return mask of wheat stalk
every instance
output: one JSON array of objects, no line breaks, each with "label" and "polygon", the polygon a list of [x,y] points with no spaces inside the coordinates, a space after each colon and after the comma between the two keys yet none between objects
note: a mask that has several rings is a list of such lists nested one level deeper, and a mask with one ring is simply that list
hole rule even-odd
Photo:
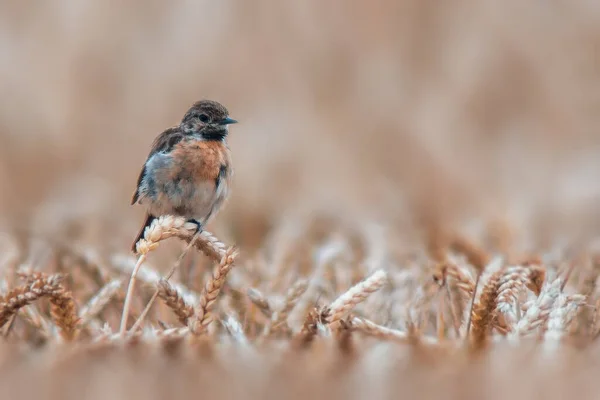
[{"label": "wheat stalk", "polygon": [[131,274],[123,308],[119,334],[124,336],[126,332],[128,319],[134,290],[135,287],[137,274],[146,259],[147,255],[146,253],[142,253],[138,259],[134,268]]},{"label": "wheat stalk", "polygon": [[[164,277],[148,264],[144,264],[144,268],[139,270],[137,274],[137,280],[146,284],[150,287],[155,287]],[[136,260],[129,256],[118,255],[113,257],[111,266],[120,274],[131,274],[134,269],[136,264]],[[187,303],[198,303],[199,294],[185,285],[179,282],[170,282],[185,300]]]}]

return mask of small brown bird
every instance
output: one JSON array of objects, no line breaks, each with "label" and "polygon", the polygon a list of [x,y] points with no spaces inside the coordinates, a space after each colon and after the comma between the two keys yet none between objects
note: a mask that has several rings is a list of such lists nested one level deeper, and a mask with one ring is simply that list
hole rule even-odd
[{"label": "small brown bird", "polygon": [[143,236],[145,228],[150,225],[155,218],[162,215],[172,215],[181,216],[197,224],[199,232],[219,210],[228,196],[232,175],[230,151],[226,141],[229,125],[237,122],[229,117],[227,109],[216,101],[203,100],[194,103],[184,116],[180,124],[164,131],[155,140],[145,163],[140,173],[131,204],[141,204],[147,207],[146,220],[132,246],[132,251],[136,253],[136,244]]}]

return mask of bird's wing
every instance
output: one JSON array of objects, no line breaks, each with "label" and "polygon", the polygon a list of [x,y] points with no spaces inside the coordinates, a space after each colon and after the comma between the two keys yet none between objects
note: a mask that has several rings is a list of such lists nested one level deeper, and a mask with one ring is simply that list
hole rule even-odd
[{"label": "bird's wing", "polygon": [[[161,152],[169,152],[178,143],[184,138],[184,136],[179,127],[173,127],[166,130],[156,137],[154,141],[150,152],[147,158],[147,160],[156,153]],[[131,205],[135,204],[139,200],[140,194],[140,187],[146,171],[146,163],[145,163],[141,170],[138,177],[136,188],[132,197]]]}]

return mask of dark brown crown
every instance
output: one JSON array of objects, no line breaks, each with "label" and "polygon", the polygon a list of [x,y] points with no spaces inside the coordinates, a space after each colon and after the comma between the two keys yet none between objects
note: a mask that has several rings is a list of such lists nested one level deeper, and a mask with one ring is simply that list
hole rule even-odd
[{"label": "dark brown crown", "polygon": [[209,100],[201,100],[193,104],[183,117],[182,121],[185,121],[196,116],[203,114],[207,115],[211,121],[217,121],[225,119],[229,115],[228,110],[224,106],[219,103],[215,101]]}]

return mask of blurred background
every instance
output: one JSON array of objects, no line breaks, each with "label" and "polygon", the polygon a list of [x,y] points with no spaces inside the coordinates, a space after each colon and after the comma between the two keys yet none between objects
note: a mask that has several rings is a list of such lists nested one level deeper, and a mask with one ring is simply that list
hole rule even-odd
[{"label": "blurred background", "polygon": [[202,97],[222,102],[240,123],[232,127],[229,142],[234,156],[235,180],[231,201],[210,227],[225,240],[253,249],[261,244],[267,233],[285,219],[305,221],[317,216],[357,225],[374,220],[411,238],[423,221],[442,221],[459,230],[476,233],[494,226],[513,232],[517,245],[525,249],[547,240],[584,241],[599,233],[600,223],[600,4],[593,1],[558,2],[381,0],[345,3],[314,1],[100,1],[65,0],[54,2],[24,0],[0,2],[0,223],[5,231],[34,232],[41,235],[68,237],[103,248],[126,252],[143,219],[143,208],[129,206],[139,171],[157,133],[178,122],[189,105]]}]

